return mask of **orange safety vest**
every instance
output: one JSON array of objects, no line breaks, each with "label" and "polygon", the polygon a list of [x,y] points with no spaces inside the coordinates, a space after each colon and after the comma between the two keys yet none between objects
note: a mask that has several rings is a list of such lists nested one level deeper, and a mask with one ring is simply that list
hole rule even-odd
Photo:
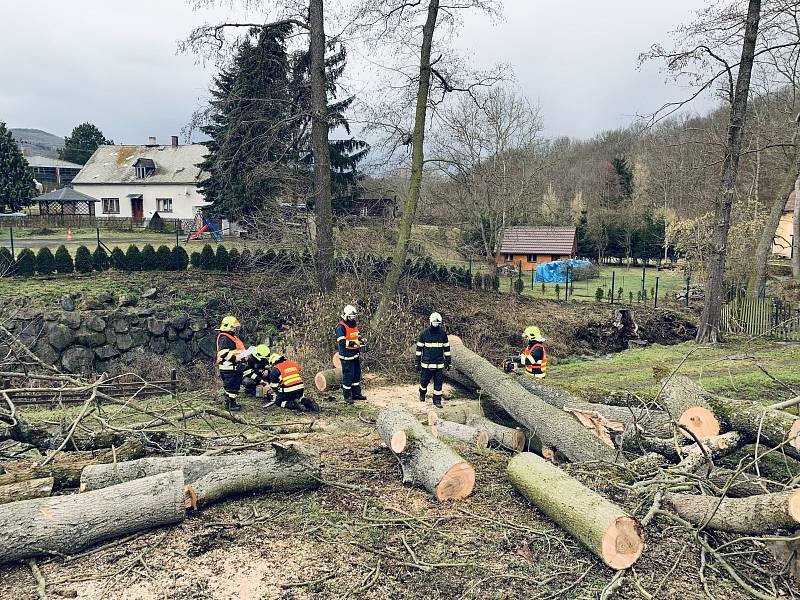
[{"label": "orange safety vest", "polygon": [[301,369],[299,364],[293,361],[285,360],[275,365],[275,367],[280,373],[280,379],[277,390],[279,392],[286,393],[290,393],[295,391],[304,389],[303,380],[301,374]]},{"label": "orange safety vest", "polygon": [[[547,356],[545,346],[541,343],[536,343],[532,346],[524,348],[523,354],[528,357],[531,362],[526,361],[525,368],[527,372],[535,377],[544,377],[547,370]],[[543,355],[542,361],[534,362],[532,356],[533,350],[537,348],[541,348]]]},{"label": "orange safety vest", "polygon": [[345,332],[345,349],[357,350],[361,348],[359,330],[357,326],[351,327],[344,321],[340,321],[340,325],[344,326]]},{"label": "orange safety vest", "polygon": [[235,351],[237,354],[245,349],[244,343],[240,339],[233,335],[226,332],[220,332],[217,337],[216,342],[217,358],[216,363],[220,365],[223,361],[219,354],[221,350],[220,347],[220,340],[223,336],[227,338],[232,341],[235,345]]}]

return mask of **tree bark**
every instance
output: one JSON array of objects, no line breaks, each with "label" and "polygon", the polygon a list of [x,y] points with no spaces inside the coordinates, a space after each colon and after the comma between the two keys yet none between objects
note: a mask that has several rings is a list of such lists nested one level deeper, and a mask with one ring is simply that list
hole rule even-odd
[{"label": "tree bark", "polygon": [[617,506],[583,485],[560,469],[534,454],[525,452],[514,456],[508,463],[507,474],[513,486],[523,494],[528,500],[600,558],[612,569],[625,569],[634,564],[644,550],[644,535],[638,522]]},{"label": "tree bark", "polygon": [[[376,428],[382,440],[395,454],[401,464],[404,483],[409,483],[423,487],[440,501],[464,499],[473,491],[475,480],[475,473],[471,465],[465,461],[446,444],[436,438],[428,431],[403,407],[390,405],[380,411],[376,420]],[[402,431],[405,442],[401,447],[397,442],[397,433]]]},{"label": "tree bark", "polygon": [[396,296],[401,274],[405,264],[414,219],[421,188],[424,165],[424,148],[427,108],[431,78],[431,57],[433,38],[436,27],[439,10],[439,0],[428,0],[427,18],[422,30],[422,41],[420,51],[419,77],[415,111],[414,128],[412,135],[412,159],[408,191],[403,206],[397,241],[393,254],[393,259],[378,306],[373,317],[372,328],[377,331],[383,322],[387,308]]},{"label": "tree bark", "polygon": [[792,271],[794,280],[800,279],[800,172],[795,181],[795,203],[793,212],[792,245]]},{"label": "tree bark", "polygon": [[725,266],[727,251],[728,235],[747,109],[748,97],[761,11],[761,0],[749,0],[741,56],[730,114],[727,142],[724,160],[719,200],[715,212],[715,224],[712,237],[712,244],[705,287],[705,300],[696,337],[697,343],[715,343],[721,339],[720,330],[720,319],[723,302]]},{"label": "tree bark", "polygon": [[490,444],[498,446],[514,452],[521,452],[525,450],[526,442],[525,432],[520,429],[513,429],[493,422],[481,416],[472,414],[467,417],[466,424],[475,427],[479,427],[484,429],[488,432]]},{"label": "tree bark", "polygon": [[52,492],[54,481],[52,477],[45,478],[26,480],[15,483],[0,485],[0,504],[50,496]]},{"label": "tree bark", "polygon": [[320,291],[327,293],[335,289],[336,275],[335,271],[332,214],[330,154],[325,62],[326,40],[324,25],[324,11],[323,0],[309,0],[310,58],[311,120],[312,151],[314,164],[314,203],[316,234],[316,271]]},{"label": "tree bark", "polygon": [[428,412],[428,423],[432,434],[437,437],[442,434],[467,443],[475,445],[482,448],[487,448],[489,441],[489,433],[485,429],[467,424],[463,424],[440,419],[434,411]]},{"label": "tree bark", "polygon": [[626,460],[618,452],[606,445],[566,413],[548,404],[538,396],[529,392],[516,381],[513,376],[504,373],[457,341],[451,340],[452,361],[455,368],[467,376],[500,404],[505,411],[532,434],[540,440],[543,446],[559,451],[571,461],[598,460],[617,462]]},{"label": "tree bark", "polygon": [[186,484],[194,493],[193,509],[213,502],[227,495],[248,493],[254,491],[289,491],[313,489],[319,486],[320,470],[319,453],[311,447],[293,443],[286,448],[278,445],[267,451],[252,452],[234,455],[154,457],[114,464],[93,465],[86,468],[81,477],[81,493],[104,488],[123,482],[181,469],[184,474]]},{"label": "tree bark", "polygon": [[800,490],[739,498],[720,498],[713,496],[702,496],[666,492],[663,499],[666,507],[680,517],[693,524],[715,530],[746,534],[762,534],[778,528],[796,528],[800,522]]},{"label": "tree bark", "polygon": [[750,444],[742,447],[720,459],[719,464],[733,469],[737,469],[758,459],[754,465],[746,469],[746,473],[756,473],[766,478],[780,482],[800,475],[800,461],[790,457],[779,451],[771,451],[769,447],[762,445]]},{"label": "tree bark", "polygon": [[708,456],[713,460],[732,452],[742,444],[743,436],[739,433],[734,431],[723,434],[702,440],[702,448],[696,443],[687,446],[682,449],[684,455],[677,467],[678,469],[688,473],[693,473],[706,463]]},{"label": "tree bark", "polygon": [[76,553],[95,543],[146,529],[180,522],[185,518],[183,473],[177,470],[87,493],[22,501],[0,506],[0,564],[21,559],[50,554],[65,555]]},{"label": "tree bark", "polygon": [[336,368],[334,369],[327,369],[319,372],[315,375],[314,382],[316,388],[319,392],[323,392],[336,389],[341,385],[342,379],[342,372],[341,368]]},{"label": "tree bark", "polygon": [[[682,425],[698,438],[703,439],[719,435],[720,431],[720,424],[708,401],[708,396],[702,388],[686,377],[675,375],[665,382],[658,401],[674,421]],[[691,435],[681,428],[682,436],[691,439]]]}]

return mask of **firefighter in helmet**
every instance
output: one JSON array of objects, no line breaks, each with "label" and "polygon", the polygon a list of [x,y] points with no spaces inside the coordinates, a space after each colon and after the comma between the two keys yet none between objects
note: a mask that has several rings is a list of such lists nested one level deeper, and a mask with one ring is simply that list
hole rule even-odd
[{"label": "firefighter in helmet", "polygon": [[444,371],[451,369],[451,350],[447,334],[442,325],[442,316],[435,311],[429,318],[430,326],[419,335],[416,347],[415,367],[420,373],[419,400],[425,403],[428,385],[432,380],[434,385],[433,396],[433,404],[438,408],[442,408],[442,403]]},{"label": "firefighter in helmet", "polygon": [[527,345],[521,354],[505,361],[503,365],[506,372],[510,372],[518,367],[523,368],[527,374],[535,378],[540,379],[546,377],[547,367],[547,352],[544,343],[547,340],[542,335],[539,327],[531,325],[524,330],[523,334],[523,338],[527,340]]},{"label": "firefighter in helmet", "polygon": [[255,396],[259,385],[269,386],[268,382],[270,369],[269,359],[271,351],[269,347],[265,344],[260,344],[254,348],[252,354],[248,356],[244,364],[243,377],[243,386],[247,394]]},{"label": "firefighter in helmet", "polygon": [[238,356],[246,347],[238,335],[241,324],[235,316],[230,315],[223,318],[220,325],[217,329],[218,333],[216,341],[216,361],[222,381],[225,404],[225,408],[231,411],[238,411],[242,408],[237,402],[242,382],[242,366],[238,361]]},{"label": "firefighter in helmet", "polygon": [[269,375],[269,383],[274,395],[274,401],[277,406],[293,410],[319,412],[319,407],[315,401],[304,396],[304,383],[302,378],[300,365],[296,362],[289,360],[284,356],[279,354],[273,354],[268,358],[271,369]]},{"label": "firefighter in helmet", "polygon": [[365,347],[367,340],[360,335],[356,320],[356,310],[354,306],[348,304],[343,310],[340,321],[335,330],[339,356],[341,360],[342,370],[342,389],[345,402],[352,404],[354,400],[366,400],[361,388],[361,369],[360,356],[361,350]]}]

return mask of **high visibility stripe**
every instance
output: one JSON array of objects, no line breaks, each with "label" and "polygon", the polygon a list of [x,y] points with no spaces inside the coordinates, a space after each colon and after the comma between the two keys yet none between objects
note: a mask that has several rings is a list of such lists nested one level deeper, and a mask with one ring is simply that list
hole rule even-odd
[{"label": "high visibility stripe", "polygon": [[446,351],[445,353],[444,351],[444,356],[451,356],[451,352],[450,351]]},{"label": "high visibility stripe", "polygon": [[233,365],[220,364],[219,369],[221,371],[235,371],[236,367]]},{"label": "high visibility stripe", "polygon": [[[425,347],[432,348],[438,348],[443,347],[447,345],[450,345],[446,342],[426,342],[421,344]],[[420,345],[419,341],[417,345]]]},{"label": "high visibility stripe", "polygon": [[416,351],[415,354],[417,356],[422,356],[423,354],[424,353],[420,351]]},{"label": "high visibility stripe", "polygon": [[337,341],[345,340],[347,338],[344,336],[339,336],[338,338],[337,336]]},{"label": "high visibility stripe", "polygon": [[419,387],[419,391],[423,392],[427,392],[427,387],[423,387],[421,386]]},{"label": "high visibility stripe", "polygon": [[443,391],[441,390],[434,390],[433,393],[434,396],[439,396],[443,395]]},{"label": "high visibility stripe", "polygon": [[361,386],[361,382],[360,381],[358,382],[354,382],[351,384],[353,388],[354,387],[359,387]]},{"label": "high visibility stripe", "polygon": [[352,356],[344,356],[340,355],[339,359],[349,361],[354,359],[359,358],[360,354],[356,354]]},{"label": "high visibility stripe", "polygon": [[419,341],[415,344],[419,347],[425,347],[425,342],[424,342]]},{"label": "high visibility stripe", "polygon": [[421,363],[421,367],[427,369],[442,369],[446,366],[442,363],[433,364],[429,363]]},{"label": "high visibility stripe", "polygon": [[351,386],[349,386],[342,384],[342,388],[346,390],[352,389],[351,388]]},{"label": "high visibility stripe", "polygon": [[302,384],[292,386],[290,387],[285,387],[281,389],[281,392],[288,393],[304,389],[304,385],[301,383]]},{"label": "high visibility stripe", "polygon": [[279,383],[270,383],[270,387],[275,390],[277,390],[279,386]]}]

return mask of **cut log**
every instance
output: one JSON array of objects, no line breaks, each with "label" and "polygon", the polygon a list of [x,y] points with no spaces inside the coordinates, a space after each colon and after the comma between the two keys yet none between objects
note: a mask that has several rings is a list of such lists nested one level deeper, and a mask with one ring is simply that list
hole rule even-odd
[{"label": "cut log", "polygon": [[428,421],[430,428],[432,434],[436,437],[442,434],[456,439],[483,448],[487,448],[489,441],[489,433],[483,428],[440,419],[434,411],[428,412]]},{"label": "cut log", "polygon": [[151,528],[180,522],[185,518],[183,472],[178,470],[87,493],[28,500],[0,506],[0,564],[41,555],[69,555],[80,551],[97,542]]},{"label": "cut log", "polygon": [[714,530],[748,534],[761,534],[780,528],[795,529],[800,523],[800,489],[791,491],[740,498],[723,498],[675,493],[665,493],[663,499],[666,507],[680,517],[697,526],[703,526]]},{"label": "cut log", "polygon": [[524,431],[520,429],[514,429],[500,425],[478,415],[470,414],[467,418],[466,424],[475,427],[480,427],[487,431],[489,435],[489,443],[516,452],[521,452],[525,450],[526,438]]},{"label": "cut log", "polygon": [[[468,496],[474,488],[475,478],[474,469],[446,444],[435,437],[421,425],[409,411],[402,407],[389,405],[377,413],[376,428],[383,442],[394,451],[402,467],[404,483],[409,483],[423,487],[441,501],[462,499]],[[398,432],[402,432],[406,442],[398,453],[395,449],[395,437]]]},{"label": "cut log", "polygon": [[[673,419],[690,431],[700,440],[718,435],[720,431],[720,423],[707,400],[706,395],[701,388],[684,376],[672,376],[664,385],[658,400],[662,406]],[[681,428],[682,435],[691,439],[691,435]]]},{"label": "cut log", "polygon": [[741,445],[743,438],[742,434],[735,432],[729,432],[702,440],[703,449],[697,443],[681,448],[684,455],[681,461],[677,466],[678,470],[688,473],[693,473],[699,469],[707,460],[707,456],[713,460],[731,452]]},{"label": "cut log", "polygon": [[513,419],[522,425],[542,441],[543,446],[556,449],[572,461],[601,460],[612,462],[624,461],[623,457],[612,448],[607,446],[563,411],[552,406],[534,394],[529,392],[519,384],[512,375],[504,373],[460,343],[451,342],[452,361],[455,367],[492,396]]},{"label": "cut log", "polygon": [[644,550],[644,538],[642,530],[638,522],[616,505],[585,486],[554,465],[532,453],[520,453],[510,460],[507,469],[507,474],[513,486],[523,494],[529,501],[603,560],[605,564],[614,569],[625,569],[634,564]]},{"label": "cut log", "polygon": [[314,384],[318,391],[323,392],[338,389],[342,381],[342,372],[341,368],[336,368],[334,369],[327,369],[319,372],[315,375]]},{"label": "cut log", "polygon": [[81,491],[86,492],[103,488],[125,481],[129,481],[179,469],[183,471],[187,486],[191,486],[190,504],[195,508],[206,505],[228,495],[241,494],[257,491],[289,491],[313,489],[319,486],[320,472],[319,451],[309,446],[295,443],[284,446],[276,445],[270,450],[232,455],[155,457],[119,463],[88,466],[81,475]]},{"label": "cut log", "polygon": [[[9,438],[43,449],[56,449],[64,442],[65,433],[59,429],[33,424],[17,415],[17,425],[11,429]],[[122,433],[105,430],[85,433],[76,431],[70,438],[66,449],[84,451],[100,449],[123,445],[127,437]]]},{"label": "cut log", "polygon": [[332,364],[334,368],[335,369],[341,369],[341,360],[340,356],[338,352],[337,352],[332,355]]},{"label": "cut log", "polygon": [[746,469],[746,473],[759,474],[763,477],[777,481],[782,481],[800,475],[800,461],[786,455],[779,450],[773,450],[763,445],[748,444],[720,459],[719,464],[737,470],[740,466],[746,466],[758,458],[757,465],[753,465]]},{"label": "cut log", "polygon": [[52,477],[46,478],[34,479],[12,483],[0,486],[0,504],[50,496],[52,492],[54,482]]},{"label": "cut log", "polygon": [[714,485],[719,491],[726,490],[725,495],[732,497],[747,497],[779,492],[784,490],[785,486],[768,479],[752,475],[748,473],[724,468],[716,468],[712,472],[706,479]]}]

